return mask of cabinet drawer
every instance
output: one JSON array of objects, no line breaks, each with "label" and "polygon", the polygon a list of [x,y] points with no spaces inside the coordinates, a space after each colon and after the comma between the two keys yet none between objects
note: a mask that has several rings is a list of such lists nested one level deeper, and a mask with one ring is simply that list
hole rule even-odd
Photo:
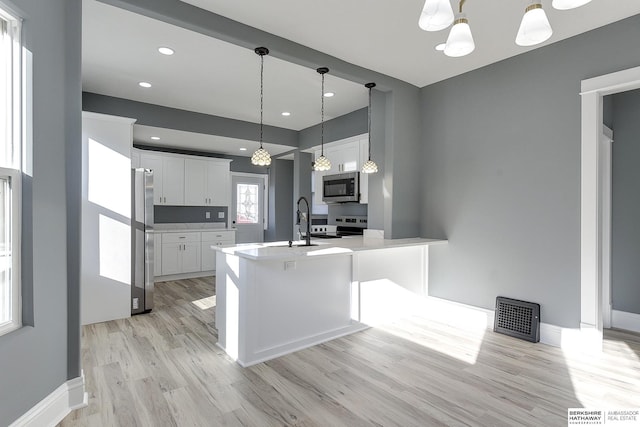
[{"label": "cabinet drawer", "polygon": [[173,243],[200,242],[200,232],[188,232],[186,233],[163,233],[162,238],[162,244]]},{"label": "cabinet drawer", "polygon": [[201,233],[201,238],[203,242],[216,242],[224,240],[225,241],[231,241],[232,244],[235,239],[235,231],[228,231],[224,230],[226,231],[204,232]]}]

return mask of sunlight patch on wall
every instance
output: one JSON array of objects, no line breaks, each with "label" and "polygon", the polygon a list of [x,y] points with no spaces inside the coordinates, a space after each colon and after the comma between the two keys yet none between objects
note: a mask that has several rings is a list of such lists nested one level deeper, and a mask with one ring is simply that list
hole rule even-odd
[{"label": "sunlight patch on wall", "polygon": [[130,226],[121,222],[99,214],[99,272],[100,276],[107,278],[129,285],[131,284],[131,233]]},{"label": "sunlight patch on wall", "polygon": [[131,162],[129,158],[109,148],[89,137],[88,144],[88,200],[93,203],[125,217],[130,219],[131,213]]}]

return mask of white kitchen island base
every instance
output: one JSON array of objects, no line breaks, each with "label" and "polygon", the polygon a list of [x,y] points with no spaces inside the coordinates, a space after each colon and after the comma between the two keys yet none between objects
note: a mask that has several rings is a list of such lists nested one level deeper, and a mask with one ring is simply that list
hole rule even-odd
[{"label": "white kitchen island base", "polygon": [[[260,245],[216,248],[219,252],[216,258],[216,325],[218,332],[218,345],[242,366],[248,366],[268,360],[342,336],[369,328],[369,323],[360,322],[361,315],[372,307],[363,308],[361,294],[367,286],[359,280],[364,279],[370,284],[387,283],[393,278],[404,289],[422,294],[426,280],[428,244],[442,242],[423,239],[406,239],[393,245],[380,239],[376,244],[363,245],[360,240],[341,239],[341,245],[329,244],[307,247],[296,247]],[[402,271],[401,277],[390,277],[389,265],[394,265]],[[385,262],[375,262],[382,256]],[[387,305],[383,297],[380,304]]]}]

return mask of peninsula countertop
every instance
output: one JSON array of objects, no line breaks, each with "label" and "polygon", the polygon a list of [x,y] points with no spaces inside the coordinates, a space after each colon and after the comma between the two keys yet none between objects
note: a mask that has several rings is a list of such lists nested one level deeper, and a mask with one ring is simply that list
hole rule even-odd
[{"label": "peninsula countertop", "polygon": [[334,239],[311,239],[312,246],[304,246],[304,240],[293,241],[291,248],[288,241],[261,243],[240,244],[231,246],[211,246],[215,250],[255,261],[299,258],[303,257],[340,255],[351,254],[362,251],[387,249],[416,246],[426,246],[447,243],[447,240],[423,238],[384,239],[376,238],[365,238],[361,236],[352,236]]}]

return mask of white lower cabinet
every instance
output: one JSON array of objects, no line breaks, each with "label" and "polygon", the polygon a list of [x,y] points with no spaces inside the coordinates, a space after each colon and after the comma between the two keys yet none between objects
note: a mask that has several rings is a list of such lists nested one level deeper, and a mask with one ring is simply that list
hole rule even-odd
[{"label": "white lower cabinet", "polygon": [[194,272],[200,271],[201,264],[200,253],[200,232],[191,232],[189,233],[163,233],[162,239],[161,264],[161,275],[167,275]]},{"label": "white lower cabinet", "polygon": [[216,253],[210,246],[235,245],[235,230],[221,230],[219,231],[187,232],[168,232],[155,234],[154,272],[156,277],[174,275],[215,271]]},{"label": "white lower cabinet", "polygon": [[211,246],[218,246],[231,245],[235,244],[235,231],[225,230],[224,231],[206,232],[201,232],[201,267],[202,271],[216,270],[216,251],[211,248]]}]

